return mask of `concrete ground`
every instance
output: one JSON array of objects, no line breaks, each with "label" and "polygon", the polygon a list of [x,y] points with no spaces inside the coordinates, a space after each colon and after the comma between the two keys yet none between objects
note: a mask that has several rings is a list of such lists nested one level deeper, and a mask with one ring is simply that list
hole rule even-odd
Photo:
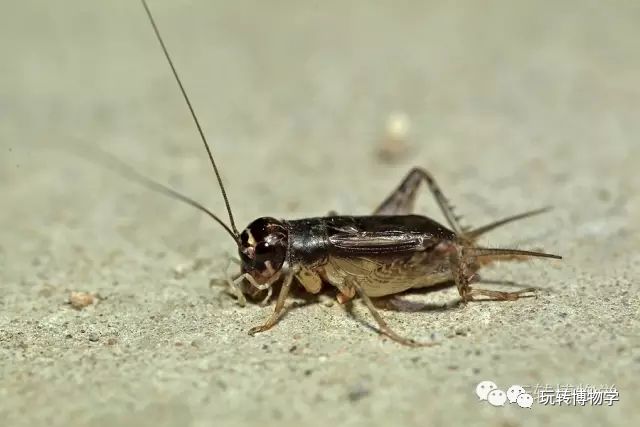
[{"label": "concrete ground", "polygon": [[[439,347],[408,349],[378,336],[363,305],[355,304],[355,319],[327,297],[317,303],[297,304],[273,330],[250,338],[246,330],[264,320],[272,307],[239,306],[218,287],[209,288],[209,278],[222,277],[233,243],[215,223],[194,210],[138,186],[78,156],[83,146],[98,145],[150,176],[193,196],[224,216],[224,207],[196,131],[138,2],[28,1],[7,4],[0,15],[0,196],[0,418],[3,426],[417,425],[640,425],[640,377],[639,302],[640,238],[640,143],[640,9],[635,1],[342,2],[265,2],[149,1],[219,161],[239,226],[263,215],[291,218],[324,214],[331,209],[354,214],[368,214],[414,164],[430,169],[468,224],[480,225],[496,218],[547,205],[555,206],[553,212],[499,229],[482,241],[487,245],[540,249],[563,255],[565,260],[499,264],[484,271],[483,277],[543,288],[536,299],[443,306],[457,299],[454,288],[402,297],[424,308],[382,313],[402,335],[441,341]],[[504,390],[510,385],[616,385],[620,399],[612,406],[492,406],[477,399],[474,389],[481,380],[491,380]],[[409,118],[408,152],[391,163],[376,156],[388,116],[398,110]],[[67,304],[71,292],[94,293],[97,303],[78,310]],[[443,220],[426,191],[420,199],[418,210]]]}]

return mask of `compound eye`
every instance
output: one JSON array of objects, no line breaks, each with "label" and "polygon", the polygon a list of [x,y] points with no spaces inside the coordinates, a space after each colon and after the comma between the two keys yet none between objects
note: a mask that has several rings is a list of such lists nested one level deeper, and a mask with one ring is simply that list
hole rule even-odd
[{"label": "compound eye", "polygon": [[256,257],[263,257],[271,253],[273,249],[272,245],[266,242],[260,242],[255,246],[255,251]]}]

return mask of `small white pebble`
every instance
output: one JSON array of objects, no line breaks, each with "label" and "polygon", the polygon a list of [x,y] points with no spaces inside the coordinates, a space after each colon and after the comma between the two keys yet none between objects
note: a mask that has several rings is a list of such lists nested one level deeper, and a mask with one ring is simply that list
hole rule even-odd
[{"label": "small white pebble", "polygon": [[391,140],[400,141],[404,141],[408,137],[410,130],[410,121],[408,115],[402,112],[396,112],[389,115],[386,126],[387,137]]},{"label": "small white pebble", "polygon": [[92,294],[85,292],[80,292],[72,291],[69,297],[69,304],[74,308],[79,310],[84,308],[95,303],[96,299]]},{"label": "small white pebble", "polygon": [[388,116],[385,127],[384,135],[377,150],[377,154],[380,160],[387,162],[394,162],[406,156],[409,150],[409,146],[407,142],[409,135],[411,126],[409,117],[404,112],[395,112]]}]

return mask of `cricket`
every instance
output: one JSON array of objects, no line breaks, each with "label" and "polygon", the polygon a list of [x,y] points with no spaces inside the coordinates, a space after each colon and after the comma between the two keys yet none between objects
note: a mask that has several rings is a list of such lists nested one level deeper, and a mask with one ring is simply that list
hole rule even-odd
[{"label": "cricket", "polygon": [[[337,300],[342,305],[357,297],[362,300],[379,327],[379,333],[401,344],[412,346],[429,346],[436,342],[422,342],[397,334],[381,316],[372,299],[390,296],[414,289],[421,289],[448,282],[454,283],[463,303],[479,299],[512,301],[535,293],[535,287],[512,292],[503,292],[476,287],[479,269],[496,260],[520,260],[532,257],[562,259],[559,255],[517,249],[484,247],[478,244],[478,238],[497,227],[547,211],[543,208],[508,217],[477,228],[463,227],[452,206],[430,173],[421,168],[412,168],[397,187],[370,215],[355,216],[330,213],[326,216],[290,220],[262,217],[253,221],[241,232],[237,229],[228,197],[212,152],[195,112],[146,1],[141,0],[156,37],[166,58],[199,133],[217,180],[228,216],[228,224],[200,203],[125,166],[118,165],[119,170],[151,189],[179,200],[203,212],[222,226],[236,244],[239,256],[240,272],[227,278],[231,291],[242,304],[247,297],[265,293],[264,301],[269,303],[274,289],[279,289],[273,312],[263,323],[250,329],[249,335],[269,330],[275,325],[285,310],[286,301],[293,286],[300,286],[305,293],[316,294],[329,285],[337,288]],[[424,184],[429,189],[446,220],[448,227],[428,217],[413,212],[418,191]]]}]

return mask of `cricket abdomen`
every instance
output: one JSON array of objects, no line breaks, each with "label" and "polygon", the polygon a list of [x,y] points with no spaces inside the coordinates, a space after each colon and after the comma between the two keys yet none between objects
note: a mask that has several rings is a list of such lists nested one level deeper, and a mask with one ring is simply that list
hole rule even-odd
[{"label": "cricket abdomen", "polygon": [[[367,295],[376,297],[394,294],[413,288],[431,286],[451,279],[449,258],[446,249],[455,244],[456,234],[429,218],[416,215],[397,216],[335,216],[288,221],[290,262],[313,272],[323,280],[335,286],[344,294],[348,295],[353,293],[350,287],[355,283],[362,287]],[[308,277],[304,286],[317,290],[317,280],[312,281]]]},{"label": "cricket abdomen", "polygon": [[350,285],[354,283],[362,287],[367,295],[373,297],[380,297],[399,293],[410,289],[427,287],[451,280],[452,276],[448,258],[427,252],[417,252],[409,257],[366,257],[350,258],[330,257],[325,265],[319,268],[320,274],[323,279],[336,287],[344,293],[348,295]]}]

